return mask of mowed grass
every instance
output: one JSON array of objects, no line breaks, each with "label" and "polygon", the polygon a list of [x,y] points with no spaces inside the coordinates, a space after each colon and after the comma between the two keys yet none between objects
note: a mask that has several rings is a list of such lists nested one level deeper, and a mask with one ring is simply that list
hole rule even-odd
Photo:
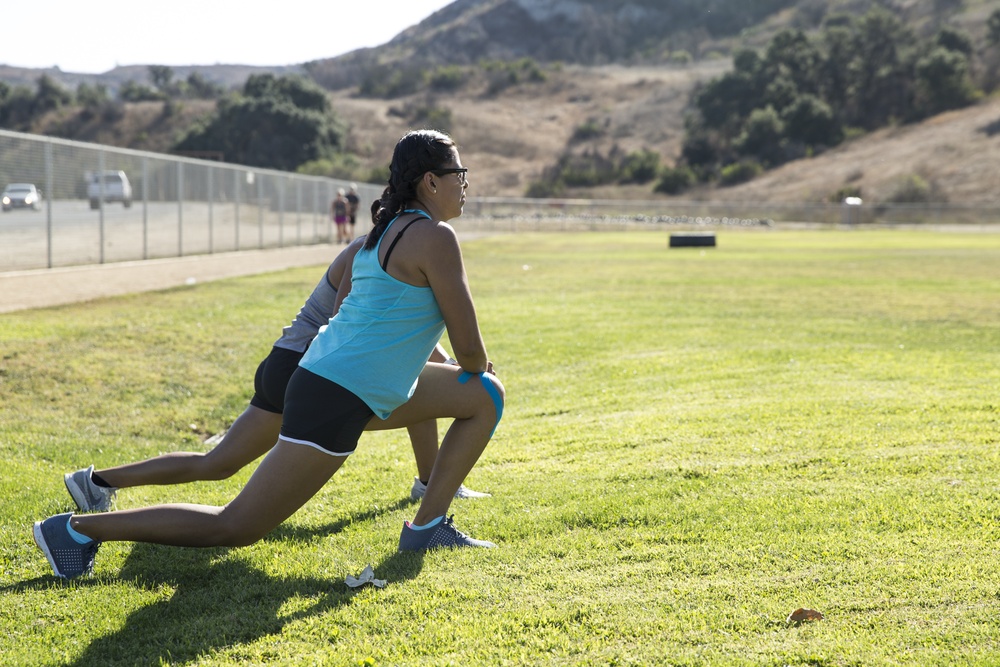
[{"label": "mowed grass", "polygon": [[[204,550],[112,543],[101,546],[93,578],[57,581],[30,538],[31,522],[72,508],[60,476],[92,462],[104,467],[177,449],[205,449],[202,439],[225,428],[249,400],[253,370],[322,272],[316,267],[74,306],[0,316],[0,660],[6,665],[303,665],[990,665],[1000,663],[1000,453],[1000,234],[869,231],[722,231],[717,249],[667,249],[667,232],[504,235],[465,243],[464,251],[488,349],[508,390],[504,421],[467,484],[494,497],[452,504],[458,526],[473,536],[495,540],[500,549],[396,554],[400,524],[416,512],[407,495],[415,468],[404,432],[366,435],[358,451],[319,495],[265,540],[248,548]],[[229,481],[120,491],[118,509],[171,501],[223,504],[239,490],[253,466]],[[387,588],[350,590],[343,579],[371,564]],[[825,619],[795,627],[784,621],[799,606],[821,611]]]}]

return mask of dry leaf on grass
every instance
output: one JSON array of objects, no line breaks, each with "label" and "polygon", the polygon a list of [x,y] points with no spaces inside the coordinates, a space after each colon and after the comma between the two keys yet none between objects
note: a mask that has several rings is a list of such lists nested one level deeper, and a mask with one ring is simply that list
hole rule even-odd
[{"label": "dry leaf on grass", "polygon": [[822,613],[816,610],[803,608],[798,608],[787,616],[786,623],[791,624],[799,624],[804,622],[821,620],[824,618]]}]

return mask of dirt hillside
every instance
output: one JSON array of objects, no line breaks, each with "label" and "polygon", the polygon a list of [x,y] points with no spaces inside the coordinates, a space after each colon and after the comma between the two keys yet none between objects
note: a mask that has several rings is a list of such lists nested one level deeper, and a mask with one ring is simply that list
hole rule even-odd
[{"label": "dirt hillside", "polygon": [[[475,88],[433,97],[429,103],[449,111],[453,120],[449,130],[459,143],[478,196],[523,196],[528,185],[567,150],[580,150],[573,138],[579,127],[589,124],[597,129],[599,136],[587,141],[585,149],[606,152],[614,145],[627,152],[644,148],[660,153],[669,164],[679,155],[683,133],[683,120],[691,89],[697,82],[719,75],[729,67],[728,61],[721,59],[684,67],[564,66],[546,71],[545,82],[520,84],[492,97]],[[368,166],[376,166],[386,159],[398,137],[414,125],[400,111],[412,105],[428,103],[425,94],[394,100],[359,99],[350,90],[334,92],[334,108],[350,125],[350,146]],[[645,196],[651,196],[651,186],[647,186]]]},{"label": "dirt hillside", "polygon": [[[549,73],[545,83],[517,85],[492,98],[471,90],[434,98],[430,103],[452,112],[451,132],[460,143],[476,196],[524,196],[527,186],[566,151],[595,150],[605,153],[613,146],[628,152],[644,148],[660,153],[664,164],[673,164],[679,156],[684,132],[684,114],[695,83],[717,76],[730,67],[727,59],[674,67],[567,67]],[[796,202],[825,200],[844,186],[859,187],[864,198],[882,202],[915,174],[928,184],[937,196],[951,203],[1000,204],[1000,100],[998,96],[966,109],[945,113],[920,123],[884,129],[847,142],[818,156],[793,162],[740,186],[692,191],[680,198]],[[402,110],[411,104],[428,102],[422,97],[387,100],[361,99],[346,90],[334,93],[334,108],[350,123],[350,145],[368,166],[377,166],[389,155],[395,140],[411,126]],[[655,199],[651,184],[570,190],[566,197]],[[600,136],[581,147],[573,138],[578,128],[588,123],[601,129]]]},{"label": "dirt hillside", "polygon": [[883,129],[845,144],[815,158],[794,161],[741,186],[716,189],[711,196],[722,199],[789,201],[809,201],[822,200],[845,185],[861,187],[863,197],[882,202],[913,174],[919,176],[951,204],[1000,205],[1000,96],[970,108],[945,113],[916,124]]}]

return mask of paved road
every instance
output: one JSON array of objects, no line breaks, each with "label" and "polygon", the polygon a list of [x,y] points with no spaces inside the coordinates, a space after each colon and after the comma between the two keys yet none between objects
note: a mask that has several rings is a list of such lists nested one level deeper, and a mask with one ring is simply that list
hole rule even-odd
[{"label": "paved road", "polygon": [[110,263],[98,265],[16,271],[0,273],[0,314],[32,308],[54,306],[137,292],[163,289],[193,283],[281,270],[292,267],[329,264],[343,246],[322,244],[318,245],[141,261]]},{"label": "paved road", "polygon": [[[146,205],[136,201],[128,210],[120,204],[108,204],[103,211],[90,209],[87,201],[61,200],[46,203],[40,211],[16,210],[0,214],[0,271],[106,263],[176,256],[188,256],[264,248],[277,248],[328,241],[333,235],[332,225],[325,214],[273,211],[243,203],[238,212],[233,205],[209,205],[203,202],[185,202],[182,207],[175,203],[153,202]],[[49,223],[51,205],[51,228]]]}]

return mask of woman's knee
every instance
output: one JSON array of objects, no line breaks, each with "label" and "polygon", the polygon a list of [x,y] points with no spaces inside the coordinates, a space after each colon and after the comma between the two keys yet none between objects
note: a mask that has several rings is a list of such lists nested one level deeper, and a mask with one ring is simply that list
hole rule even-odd
[{"label": "woman's knee", "polygon": [[484,373],[479,376],[478,384],[482,386],[476,388],[479,398],[479,408],[482,413],[492,415],[498,424],[501,418],[505,401],[505,389],[502,382],[494,375],[488,373]]},{"label": "woman's knee", "polygon": [[257,542],[270,532],[271,527],[258,525],[246,519],[228,506],[220,513],[217,529],[219,546],[238,547],[248,546]]},{"label": "woman's knee", "polygon": [[497,396],[501,403],[505,402],[505,388],[502,382],[495,375],[489,374],[485,374],[482,376],[491,383],[495,391],[496,392],[488,392],[492,397]]},{"label": "woman's knee", "polygon": [[220,456],[213,450],[202,456],[198,461],[201,471],[200,479],[211,481],[224,480],[230,478],[242,469],[245,465],[245,463]]}]

